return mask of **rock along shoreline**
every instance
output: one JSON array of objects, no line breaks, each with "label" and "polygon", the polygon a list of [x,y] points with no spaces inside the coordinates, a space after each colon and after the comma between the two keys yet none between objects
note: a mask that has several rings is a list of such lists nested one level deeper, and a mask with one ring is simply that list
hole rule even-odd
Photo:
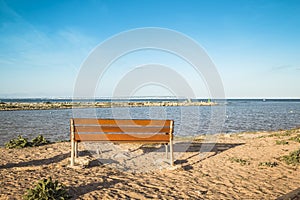
[{"label": "rock along shoreline", "polygon": [[156,102],[146,101],[144,102],[34,102],[30,103],[26,102],[0,102],[0,111],[26,110],[41,110],[60,109],[83,108],[98,108],[121,107],[140,107],[161,106],[214,106],[218,104],[215,102],[202,102],[204,101],[197,102],[185,101],[181,102],[171,101],[166,101]]}]

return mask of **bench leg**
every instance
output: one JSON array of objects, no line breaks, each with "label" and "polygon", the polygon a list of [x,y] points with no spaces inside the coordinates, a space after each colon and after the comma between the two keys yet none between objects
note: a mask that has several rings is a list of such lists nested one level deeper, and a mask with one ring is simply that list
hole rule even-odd
[{"label": "bench leg", "polygon": [[75,158],[78,158],[78,142],[76,140],[75,145],[75,156],[74,154]]},{"label": "bench leg", "polygon": [[170,143],[170,162],[171,166],[174,166],[174,160],[173,147],[173,141],[171,138]]},{"label": "bench leg", "polygon": [[165,149],[166,157],[168,160],[168,144],[165,144]]},{"label": "bench leg", "polygon": [[74,166],[75,160],[75,142],[72,136],[71,143],[71,160],[70,165],[73,166]]}]

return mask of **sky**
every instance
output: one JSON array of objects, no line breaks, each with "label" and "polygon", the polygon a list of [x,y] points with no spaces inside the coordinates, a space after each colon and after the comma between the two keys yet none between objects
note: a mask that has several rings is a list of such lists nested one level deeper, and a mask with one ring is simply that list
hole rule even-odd
[{"label": "sky", "polygon": [[[221,78],[226,98],[300,98],[300,0],[294,0],[195,0],[102,0],[42,0],[0,0],[0,98],[31,97],[72,97],[76,81],[82,65],[97,46],[117,34],[134,29],[148,27],[157,27],[176,31],[185,35],[192,39],[202,47],[213,62]],[[99,79],[95,96],[100,97],[108,97],[113,96],[113,90],[123,77],[138,66],[153,63],[166,65],[181,75],[195,91],[195,96],[201,98],[210,98],[210,92],[204,77],[196,76],[191,66],[180,58],[165,52],[150,50],[145,50],[141,52],[134,52],[117,60],[110,67],[105,75]],[[164,87],[158,84],[149,84],[135,90],[131,95],[142,96],[169,96],[174,94]]]}]

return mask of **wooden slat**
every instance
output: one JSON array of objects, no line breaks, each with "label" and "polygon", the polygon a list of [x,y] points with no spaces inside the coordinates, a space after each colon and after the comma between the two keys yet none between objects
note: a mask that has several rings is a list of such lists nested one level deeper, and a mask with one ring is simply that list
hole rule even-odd
[{"label": "wooden slat", "polygon": [[159,134],[153,134],[155,135],[149,134],[81,134],[75,133],[75,140],[78,141],[103,141],[122,142],[169,142],[169,135]]},{"label": "wooden slat", "polygon": [[136,127],[130,126],[121,126],[123,127],[115,126],[75,126],[75,130],[73,130],[77,133],[91,132],[108,133],[169,133],[170,131],[170,127],[157,127],[139,126],[134,126]]},{"label": "wooden slat", "polygon": [[171,122],[171,120],[160,120],[142,119],[102,119],[84,118],[74,118],[74,124],[77,125],[119,125],[119,126],[123,125],[136,126],[134,125],[151,126],[170,126]]}]

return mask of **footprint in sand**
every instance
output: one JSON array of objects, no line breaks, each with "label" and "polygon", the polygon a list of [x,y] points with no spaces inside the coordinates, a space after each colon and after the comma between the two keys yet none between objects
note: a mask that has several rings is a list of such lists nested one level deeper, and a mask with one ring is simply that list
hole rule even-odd
[{"label": "footprint in sand", "polygon": [[118,153],[114,155],[113,154],[113,158],[119,159],[117,158],[121,159],[119,158],[128,159],[129,157],[129,156],[127,152],[122,152]]}]

